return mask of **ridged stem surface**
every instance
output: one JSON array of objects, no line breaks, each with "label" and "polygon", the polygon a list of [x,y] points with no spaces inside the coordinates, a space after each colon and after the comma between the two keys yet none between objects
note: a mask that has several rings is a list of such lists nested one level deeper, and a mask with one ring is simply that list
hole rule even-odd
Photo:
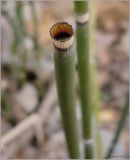
[{"label": "ridged stem surface", "polygon": [[67,144],[68,149],[70,158],[73,159],[81,158],[80,157],[79,141],[77,124],[76,113],[75,94],[75,78],[74,80],[75,65],[74,58],[75,60],[74,54],[74,50],[71,49],[73,48],[71,48],[66,51],[63,51],[55,49],[54,57],[55,65],[56,78],[57,84],[57,88],[58,92],[59,102],[62,118],[64,128]]},{"label": "ridged stem surface", "polygon": [[[92,135],[91,116],[91,111],[92,107],[91,105],[90,86],[90,68],[89,45],[89,41],[88,26],[88,22],[85,23],[81,24],[79,24],[77,23],[76,35],[77,41],[77,48],[78,66],[79,77],[80,87],[80,95],[81,99],[82,115],[83,131],[83,135],[85,143],[85,158],[88,159],[92,159],[93,155],[93,149],[92,143],[88,143],[92,141]],[[75,11],[76,15],[78,15],[87,14],[88,10],[88,2],[86,1],[75,1]]]}]

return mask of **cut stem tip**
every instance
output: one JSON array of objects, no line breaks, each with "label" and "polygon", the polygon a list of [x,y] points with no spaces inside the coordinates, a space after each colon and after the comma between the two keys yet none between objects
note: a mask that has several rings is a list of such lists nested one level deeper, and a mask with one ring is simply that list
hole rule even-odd
[{"label": "cut stem tip", "polygon": [[62,50],[70,48],[73,44],[74,40],[74,31],[72,27],[72,26],[65,22],[57,22],[59,23],[55,23],[50,29],[50,34],[53,40],[54,46],[58,49],[64,49]]}]

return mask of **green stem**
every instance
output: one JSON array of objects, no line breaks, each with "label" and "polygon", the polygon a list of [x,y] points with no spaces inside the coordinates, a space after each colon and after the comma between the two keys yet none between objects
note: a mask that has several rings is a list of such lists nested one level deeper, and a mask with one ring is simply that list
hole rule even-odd
[{"label": "green stem", "polygon": [[27,33],[26,32],[25,23],[23,15],[23,2],[17,1],[16,4],[16,16],[19,28],[22,34],[22,35],[26,35]]},{"label": "green stem", "polygon": [[[93,131],[95,135],[95,150],[94,150],[96,154],[95,156],[97,156],[94,158],[98,158],[101,159],[103,154],[102,148],[102,144],[100,132],[99,127],[97,126],[99,122],[99,118],[98,116],[100,104],[100,92],[97,82],[96,70],[96,66],[95,63],[91,62],[90,70],[91,75],[92,97],[92,103],[94,116],[95,124],[96,125],[94,130]],[[96,18],[95,9],[95,2],[91,1],[89,3],[89,11],[90,15],[89,24],[89,49],[90,47],[89,51],[91,55],[92,54],[94,53],[94,37],[93,33],[94,34]]]},{"label": "green stem", "polygon": [[1,110],[4,117],[10,122],[12,126],[16,125],[16,121],[13,115],[12,108],[11,110],[12,106],[11,105],[9,95],[5,92],[7,91],[2,91],[1,94]]},{"label": "green stem", "polygon": [[[57,87],[59,102],[62,118],[64,128],[67,144],[68,149],[70,158],[73,159],[81,158],[80,157],[79,140],[77,123],[76,114],[75,94],[75,83],[74,85],[75,79],[74,80],[75,74],[74,76],[75,68],[75,52],[73,47],[71,45],[70,47],[63,49],[58,49],[56,46],[55,49],[54,55],[55,69],[56,77]],[[62,30],[60,34],[59,32],[59,36],[61,34],[60,39],[56,40],[57,41],[62,44],[63,38],[65,42],[68,41],[64,36],[67,33],[62,33],[63,32]],[[59,24],[59,27],[65,24],[66,23],[59,23],[54,25],[58,26]],[[67,26],[69,26],[68,23]],[[58,36],[58,32],[57,35]]]},{"label": "green stem", "polygon": [[111,156],[114,151],[116,145],[118,141],[122,130],[124,126],[125,121],[129,112],[129,97],[128,95],[127,101],[122,112],[121,118],[119,122],[114,136],[109,149],[108,150],[108,151],[106,155],[106,159],[112,158],[111,157]]},{"label": "green stem", "polygon": [[1,13],[7,20],[8,22],[11,26],[13,30],[15,37],[15,41],[18,43],[19,40],[17,30],[15,24],[13,20],[9,15],[7,12],[8,11],[2,10]]},{"label": "green stem", "polygon": [[38,60],[40,57],[41,45],[39,43],[37,38],[38,36],[37,25],[38,27],[38,20],[36,11],[35,4],[33,3],[36,3],[32,1],[28,2],[30,3],[30,6],[32,17],[33,26],[34,30],[34,34],[33,38],[34,48],[37,52],[37,55],[36,53]]},{"label": "green stem", "polygon": [[[89,52],[89,46],[88,25],[87,21],[86,23],[82,22],[84,23],[77,23],[76,35],[77,41],[77,48],[78,66],[79,75],[80,89],[81,102],[82,114],[83,132],[84,141],[88,142],[86,141],[92,140],[92,135],[91,116],[91,109],[90,90],[90,64],[89,59],[90,61]],[[76,15],[82,15],[87,13],[88,9],[88,2],[86,1],[75,1],[75,9]],[[93,155],[93,148],[91,143],[85,143],[85,158],[88,159],[92,159]]]},{"label": "green stem", "polygon": [[21,44],[19,50],[20,48],[20,51],[22,55],[22,60],[23,66],[25,69],[25,67],[27,63],[27,50],[24,44],[24,42],[25,36],[26,36],[28,35],[26,31],[25,23],[23,15],[23,2],[17,1],[16,4],[16,24],[19,31],[20,43]]},{"label": "green stem", "polygon": [[92,102],[94,117],[93,116],[95,123],[95,125],[93,131],[95,135],[95,143],[96,141],[95,146],[96,158],[102,158],[102,147],[101,138],[100,131],[97,125],[99,122],[99,115],[98,117],[100,103],[99,102],[99,93],[100,95],[99,89],[97,85],[96,77],[95,74],[96,76],[95,65],[93,64],[91,64],[91,86],[92,86],[91,90],[93,94],[92,95]]},{"label": "green stem", "polygon": [[[14,34],[14,41],[12,47],[12,53],[17,53],[15,52],[19,53],[18,46],[19,48],[22,43],[22,36],[20,35],[18,26],[16,24],[16,20],[10,16],[6,9],[5,7],[4,9],[5,6],[2,8],[2,14],[6,19],[11,26],[13,30]],[[24,81],[22,76],[22,80],[21,77],[21,75],[20,77],[18,76],[22,74],[20,73],[23,71],[19,71],[18,66],[16,67],[15,61],[13,61],[11,67],[12,72],[16,81],[19,87],[19,84],[22,84]],[[2,4],[4,5],[6,4]]]},{"label": "green stem", "polygon": [[[38,19],[36,10],[35,6],[35,2],[33,1],[29,1],[30,7],[32,18],[33,27],[34,31],[34,35],[32,37],[34,48],[35,53],[36,51],[35,56],[37,60],[37,66],[36,66],[38,71],[40,70],[41,64],[41,54],[42,48],[38,40],[38,29],[37,31],[38,23]],[[37,82],[37,87],[39,94],[39,100],[41,103],[41,101],[43,97],[43,81],[40,79],[38,79]]]},{"label": "green stem", "polygon": [[[30,3],[30,8],[31,6],[30,10],[31,8],[32,17],[32,21],[34,26],[34,30],[37,30],[36,28],[37,28],[38,21],[36,11],[34,2],[35,3],[34,1],[33,1],[28,2]],[[37,32],[38,31],[36,31],[36,32]]]},{"label": "green stem", "polygon": [[57,81],[57,85],[59,100],[61,112],[63,120],[66,137],[69,151],[70,155],[70,158],[79,158],[79,149],[77,129],[76,115],[75,111],[75,107],[74,88],[74,66],[75,68],[74,61],[74,54],[71,48],[69,51],[63,52],[57,50],[56,49],[54,54],[55,64],[56,75]]},{"label": "green stem", "polygon": [[75,6],[75,10],[76,14],[83,14],[87,12],[88,11],[88,7],[87,3],[89,2],[86,1],[76,1],[74,2],[75,4],[74,8]]},{"label": "green stem", "polygon": [[15,21],[9,14],[6,9],[6,8],[5,4],[7,3],[2,3],[1,15],[4,16],[12,28],[14,35],[14,41],[12,45],[13,53],[16,53],[17,47],[18,46],[20,42],[19,37],[20,39],[17,27],[15,23]]}]

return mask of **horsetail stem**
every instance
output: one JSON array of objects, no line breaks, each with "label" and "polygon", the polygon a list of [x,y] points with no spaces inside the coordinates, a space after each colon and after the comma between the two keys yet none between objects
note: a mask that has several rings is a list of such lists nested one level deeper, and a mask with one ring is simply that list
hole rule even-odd
[{"label": "horsetail stem", "polygon": [[86,1],[76,1],[74,2],[75,6],[76,19],[77,27],[76,31],[77,47],[78,66],[79,75],[80,89],[81,102],[82,114],[83,133],[84,142],[85,150],[85,158],[88,159],[92,159],[93,155],[92,142],[92,136],[91,117],[91,109],[90,84],[90,64],[89,59],[90,61],[89,54],[89,45],[88,21],[89,16],[88,11],[88,2]]},{"label": "horsetail stem", "polygon": [[34,46],[34,48],[37,52],[36,56],[38,57],[36,57],[39,61],[40,58],[41,46],[39,42],[37,36],[38,38],[38,26],[37,28],[38,24],[38,18],[36,10],[35,2],[33,1],[29,1],[31,12],[32,16],[32,20],[34,32],[33,40]]},{"label": "horsetail stem", "polygon": [[72,26],[67,23],[63,22],[59,23],[57,23],[52,26],[50,30],[50,34],[53,40],[55,50],[54,53],[55,71],[56,75],[57,89],[59,101],[63,124],[65,133],[69,155],[71,159],[75,159],[80,158],[79,139],[78,134],[77,121],[76,116],[75,93],[74,95],[75,89],[74,80],[75,64],[75,60],[74,62],[75,56],[75,52],[73,47],[74,37],[74,32]]},{"label": "horsetail stem", "polygon": [[[96,71],[96,64],[92,62],[91,63],[90,69],[91,77],[91,81],[92,97],[92,105],[93,111],[92,111],[94,116],[93,117],[95,122],[95,126],[93,126],[93,132],[95,136],[92,137],[95,137],[95,148],[93,149],[95,153],[96,158],[101,159],[103,154],[102,143],[100,131],[100,128],[98,126],[99,121],[99,117],[98,112],[99,114],[100,100],[100,90],[97,82]],[[89,21],[89,25],[88,23],[89,27],[89,53],[92,54],[95,52],[94,36],[94,32],[96,24],[95,25],[96,21],[95,7],[95,3],[94,1],[90,1],[89,4],[89,15],[90,13]]]},{"label": "horsetail stem", "polygon": [[21,44],[19,52],[21,52],[22,64],[24,66],[24,70],[27,63],[27,48],[25,47],[24,40],[27,35],[25,21],[23,14],[24,5],[22,1],[17,1],[15,8],[16,15],[15,19],[16,17],[16,23],[20,39],[18,40],[20,40],[20,44]]},{"label": "horsetail stem", "polygon": [[115,132],[115,134],[113,138],[111,143],[110,148],[109,148],[107,153],[105,159],[110,159],[112,154],[114,151],[116,145],[118,141],[122,130],[125,122],[128,114],[129,114],[129,96],[128,94],[127,100],[122,112],[121,117],[118,124],[117,128]]}]

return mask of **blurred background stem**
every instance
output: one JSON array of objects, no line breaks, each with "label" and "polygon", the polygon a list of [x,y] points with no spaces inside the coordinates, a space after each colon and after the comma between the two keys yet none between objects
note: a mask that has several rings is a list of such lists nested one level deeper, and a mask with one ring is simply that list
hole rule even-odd
[{"label": "blurred background stem", "polygon": [[118,124],[117,128],[115,132],[115,134],[113,138],[110,146],[107,153],[105,158],[108,159],[110,159],[114,151],[116,145],[119,139],[120,135],[125,123],[127,117],[129,113],[129,94],[125,105],[122,112],[121,117]]},{"label": "blurred background stem", "polygon": [[[43,52],[42,48],[43,49],[39,41],[38,40],[38,27],[37,29],[38,25],[38,18],[36,10],[36,3],[34,1],[30,1],[29,3],[32,17],[33,29],[34,35],[32,37],[33,43],[35,54],[35,56],[37,60],[37,72],[38,70],[38,73],[41,68],[41,53],[43,53]],[[39,95],[39,99],[40,101],[43,97],[43,83],[41,79],[39,78],[37,81],[37,86]]]},{"label": "blurred background stem", "polygon": [[38,25],[38,19],[36,9],[36,5],[34,1],[31,1],[29,2],[31,11],[32,19],[33,26],[34,36],[33,37],[34,49],[36,52],[36,57],[39,61],[40,58],[41,46],[38,41],[37,36],[38,38],[38,27],[37,29]]},{"label": "blurred background stem", "polygon": [[[14,42],[13,40],[11,48],[12,50],[12,60],[11,67],[12,73],[18,85],[18,86],[22,86],[23,82],[25,78],[24,74],[23,76],[23,71],[19,71],[19,66],[16,66],[16,62],[14,56],[20,57],[19,49],[22,48],[19,46],[23,45],[23,41],[21,40],[21,36],[19,26],[18,26],[15,18],[13,17],[11,17],[6,8],[7,6],[6,7],[6,2],[4,3],[2,3],[3,8],[2,9],[2,15],[4,16],[11,27],[13,31],[14,35]],[[22,78],[21,76],[22,74]]]},{"label": "blurred background stem", "polygon": [[16,121],[14,117],[13,116],[11,102],[10,102],[8,94],[7,95],[6,91],[2,91],[1,94],[1,106],[2,116],[3,114],[7,121],[8,120],[12,126],[16,125]]},{"label": "blurred background stem", "polygon": [[24,18],[23,15],[23,2],[19,1],[17,1],[16,4],[16,23],[19,30],[19,32],[21,47],[20,49],[21,53],[20,53],[22,57],[22,61],[23,65],[21,65],[25,68],[26,67],[28,54],[27,51],[25,44],[25,38],[27,35],[25,24]]},{"label": "blurred background stem", "polygon": [[91,56],[92,61],[91,62],[90,70],[91,80],[91,88],[92,92],[91,92],[93,111],[94,115],[93,117],[95,125],[94,124],[93,130],[95,137],[95,151],[94,149],[96,156],[95,154],[95,158],[102,158],[103,151],[102,150],[102,144],[100,132],[100,129],[98,125],[99,123],[99,115],[100,99],[100,95],[99,84],[97,82],[96,63],[95,65],[94,57],[95,47],[94,35],[95,29],[96,23],[95,25],[96,20],[95,7],[95,2],[91,1],[89,3],[89,11],[90,15],[89,22],[89,52]]}]

